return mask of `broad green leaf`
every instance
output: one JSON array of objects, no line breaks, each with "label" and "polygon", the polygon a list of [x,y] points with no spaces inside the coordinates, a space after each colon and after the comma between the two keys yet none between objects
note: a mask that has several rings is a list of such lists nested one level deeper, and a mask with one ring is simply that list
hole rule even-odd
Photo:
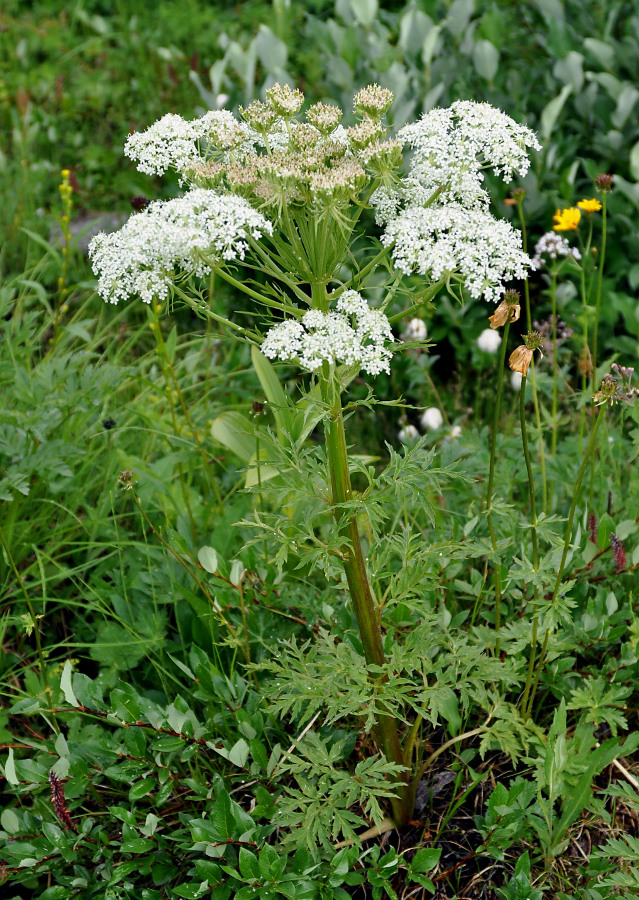
[{"label": "broad green leaf", "polygon": [[266,398],[273,412],[280,439],[283,431],[291,434],[292,420],[292,413],[287,403],[286,397],[276,372],[269,360],[262,353],[254,344],[251,348],[251,359]]},{"label": "broad green leaf", "polygon": [[212,547],[204,546],[198,550],[198,560],[204,569],[211,574],[217,573],[218,565],[217,553]]},{"label": "broad green leaf", "polygon": [[169,335],[165,343],[166,350],[167,356],[170,362],[173,363],[177,344],[177,326],[174,326]]},{"label": "broad green leaf", "polygon": [[378,13],[378,0],[350,0],[350,8],[356,20],[367,29],[373,24]]},{"label": "broad green leaf", "polygon": [[278,69],[283,69],[286,65],[288,53],[286,44],[267,26],[262,24],[255,39],[255,48],[260,61],[268,73]]},{"label": "broad green leaf", "polygon": [[13,748],[9,748],[7,759],[4,766],[4,773],[7,782],[12,785],[19,785],[19,780],[16,773]]},{"label": "broad green leaf", "polygon": [[633,178],[637,181],[639,181],[639,141],[634,144],[629,156],[630,171]]},{"label": "broad green leaf", "polygon": [[215,419],[211,427],[211,434],[214,439],[226,447],[238,456],[241,461],[248,464],[256,450],[256,440],[253,427],[243,415],[237,412],[229,411],[222,414]]},{"label": "broad green leaf", "polygon": [[20,830],[20,821],[16,813],[11,809],[8,808],[3,810],[0,816],[0,824],[3,830],[4,830],[10,834],[17,834]]},{"label": "broad green leaf", "polygon": [[548,141],[553,131],[558,118],[568,97],[572,91],[572,85],[568,84],[562,88],[560,93],[546,105],[541,114],[541,123],[540,132],[543,141]]},{"label": "broad green leaf", "polygon": [[473,60],[476,71],[484,78],[491,82],[498,71],[500,56],[499,50],[488,40],[483,39],[476,42],[473,52]]},{"label": "broad green leaf", "polygon": [[80,706],[80,704],[75,695],[72,685],[72,665],[70,660],[66,660],[61,677],[60,687],[67,703],[76,708]]}]

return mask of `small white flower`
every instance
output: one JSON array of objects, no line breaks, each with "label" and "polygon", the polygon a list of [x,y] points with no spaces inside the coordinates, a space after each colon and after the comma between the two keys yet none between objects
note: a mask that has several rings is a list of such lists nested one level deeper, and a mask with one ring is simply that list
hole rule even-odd
[{"label": "small white flower", "polygon": [[229,95],[225,93],[219,93],[216,97],[216,105],[218,109],[224,108],[229,100]]},{"label": "small white flower", "polygon": [[420,342],[425,341],[427,336],[427,329],[425,324],[422,319],[414,318],[407,323],[403,336],[405,341]]},{"label": "small white flower", "polygon": [[432,431],[437,430],[443,425],[443,417],[441,411],[436,407],[432,407],[426,409],[420,418],[420,425],[424,431]]},{"label": "small white flower", "polygon": [[514,391],[521,390],[522,374],[519,372],[512,372],[510,380],[511,386]]},{"label": "small white flower", "polygon": [[462,429],[460,425],[454,425],[451,429],[450,433],[450,437],[451,439],[455,439],[461,436],[462,432]]},{"label": "small white flower", "polygon": [[419,437],[419,433],[416,427],[412,424],[408,424],[401,429],[398,433],[398,438],[401,443],[414,443]]},{"label": "small white flower", "polygon": [[482,331],[477,340],[477,344],[480,350],[490,354],[494,354],[502,343],[502,336],[495,330],[489,328]]}]

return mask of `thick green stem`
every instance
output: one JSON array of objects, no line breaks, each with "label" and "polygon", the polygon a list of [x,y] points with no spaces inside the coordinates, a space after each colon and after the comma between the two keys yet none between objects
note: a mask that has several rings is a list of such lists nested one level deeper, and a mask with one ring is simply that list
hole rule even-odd
[{"label": "thick green stem", "polygon": [[[344,505],[353,501],[340,389],[330,376],[322,380],[322,394],[329,411],[325,427],[326,446],[329,469],[334,520],[339,524],[344,543],[341,549],[341,556],[361,640],[366,663],[373,666],[383,667],[386,662],[378,613],[373,599],[361,546],[355,514],[344,514]],[[396,720],[390,715],[381,714],[377,726],[377,736],[383,752],[389,761],[404,767],[404,760]],[[398,790],[399,796],[392,800],[393,817],[397,825],[404,825],[410,820],[412,813],[412,800],[408,772],[401,774],[403,785]],[[325,303],[325,285],[313,285],[313,305],[321,308]],[[371,675],[371,682],[374,690],[380,683],[380,676]]]},{"label": "thick green stem", "polygon": [[[578,473],[566,527],[562,556],[556,577],[551,603],[551,607],[555,606],[561,585],[570,544],[575,513],[585,473],[591,456],[596,445],[598,431],[605,413],[605,405],[602,405],[597,417]],[[530,715],[545,660],[550,633],[550,629],[546,628],[544,641],[537,665],[534,685],[531,692],[526,714]]]},{"label": "thick green stem", "polygon": [[[490,454],[489,473],[486,502],[487,510],[487,519],[493,551],[496,552],[497,546],[496,534],[492,518],[492,504],[496,454],[496,442],[499,423],[500,408],[504,374],[505,357],[507,349],[507,345],[510,326],[510,316],[505,323],[499,363],[497,389],[494,410]],[[500,566],[500,561],[496,559],[494,573],[495,599],[495,626],[496,636],[495,643],[496,655],[500,652],[501,599]]]},{"label": "thick green stem", "polygon": [[[330,417],[326,424],[326,445],[329,464],[334,515],[336,522],[340,523],[345,541],[341,551],[344,569],[367,664],[382,667],[386,663],[379,622],[368,579],[355,516],[350,515],[344,524],[342,506],[352,501],[352,493],[340,394],[336,390],[331,407]],[[390,715],[380,715],[377,728],[382,750],[389,761],[404,765],[403,757],[396,720]],[[406,783],[392,803],[393,815],[397,825],[406,824],[411,818],[410,786]],[[372,677],[373,684],[379,681],[379,677]],[[324,387],[330,392],[332,386],[328,384]]]}]

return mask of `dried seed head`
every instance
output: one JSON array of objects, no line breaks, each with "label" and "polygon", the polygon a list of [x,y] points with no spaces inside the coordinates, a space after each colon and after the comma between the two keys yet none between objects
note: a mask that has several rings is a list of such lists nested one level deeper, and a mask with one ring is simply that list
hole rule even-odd
[{"label": "dried seed head", "polygon": [[519,373],[523,376],[526,376],[533,354],[533,350],[521,345],[513,351],[509,358],[509,365],[512,370]]},{"label": "dried seed head", "polygon": [[588,529],[590,532],[589,540],[597,546],[597,519],[595,513],[590,513],[588,519]]},{"label": "dried seed head", "polygon": [[513,323],[519,320],[521,312],[519,292],[511,289],[505,292],[500,303],[493,314],[489,317],[490,327],[495,329],[505,324],[508,320]]},{"label": "dried seed head", "polygon": [[600,173],[595,178],[595,184],[598,189],[602,191],[611,191],[613,186],[613,178],[610,174],[604,173]]},{"label": "dried seed head", "polygon": [[581,350],[578,362],[578,367],[580,374],[588,377],[592,375],[593,370],[591,353],[588,347],[585,347]]},{"label": "dried seed head", "polygon": [[602,380],[599,391],[595,393],[593,400],[597,406],[609,402],[612,406],[617,398],[619,385],[616,379],[611,375],[607,373]]},{"label": "dried seed head", "polygon": [[625,550],[622,542],[615,533],[611,533],[610,538],[612,553],[616,566],[615,571],[618,573],[625,569],[627,562]]},{"label": "dried seed head", "polygon": [[523,339],[526,347],[532,351],[541,349],[543,345],[543,334],[538,331],[531,331],[526,334]]}]

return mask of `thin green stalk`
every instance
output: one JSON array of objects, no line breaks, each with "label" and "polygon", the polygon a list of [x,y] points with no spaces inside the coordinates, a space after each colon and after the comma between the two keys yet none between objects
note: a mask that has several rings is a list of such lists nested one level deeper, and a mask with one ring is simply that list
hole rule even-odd
[{"label": "thin green stalk", "polygon": [[[593,220],[591,214],[589,232],[581,263],[580,278],[580,288],[583,310],[583,345],[581,365],[582,383],[582,392],[585,397],[588,380],[588,370],[590,366],[592,382],[594,387],[594,371],[592,367],[592,357],[590,353],[588,337],[588,295],[586,291],[585,274],[585,267],[590,257],[590,250],[593,228]],[[585,427],[585,404],[581,410],[580,417],[579,440],[579,452],[582,453]]]},{"label": "thin green stalk", "polygon": [[[539,455],[542,483],[543,512],[547,512],[547,486],[545,452],[545,447],[541,425],[541,420],[534,361],[531,365],[531,379],[533,403],[539,442]],[[522,249],[526,254],[528,250],[527,229],[523,208],[523,196],[519,196],[517,200],[517,206],[522,234]],[[532,331],[532,320],[530,294],[528,279],[524,280],[524,289],[527,331]]]},{"label": "thin green stalk", "polygon": [[55,714],[52,708],[52,693],[48,679],[48,676],[42,644],[38,621],[32,602],[22,578],[18,570],[3,531],[0,526],[0,539],[10,566],[17,580],[25,600],[31,621],[35,638],[40,670],[44,691],[48,699],[52,724],[55,732],[59,733],[59,728]]},{"label": "thin green stalk", "polygon": [[[497,389],[494,410],[490,454],[489,473],[486,502],[487,519],[493,551],[496,552],[497,546],[496,534],[492,518],[492,505],[496,454],[496,446],[504,373],[505,360],[510,324],[510,315],[505,322],[499,362]],[[495,651],[499,656],[500,647],[501,599],[500,565],[498,559],[495,563],[494,575],[495,595],[495,628],[496,632]]]},{"label": "thin green stalk", "polygon": [[[526,375],[523,375],[521,384],[520,397],[520,425],[523,449],[527,472],[531,514],[531,538],[533,550],[533,566],[536,573],[539,568],[539,557],[535,489],[528,441],[525,410],[525,397]],[[536,649],[538,625],[538,588],[536,583],[533,587],[535,604],[529,664],[527,678],[521,705],[522,710],[526,710],[534,666],[534,660]]]},{"label": "thin green stalk", "polygon": [[[561,585],[570,544],[575,513],[586,469],[596,444],[598,431],[604,417],[605,405],[602,405],[597,417],[578,473],[566,527],[562,556],[557,573],[551,601],[551,608],[554,608]],[[543,645],[536,668],[535,680],[530,695],[526,714],[530,715],[545,660],[550,633],[550,629],[546,629]]]},{"label": "thin green stalk", "polygon": [[[602,226],[601,249],[598,268],[595,307],[595,315],[593,333],[592,372],[592,390],[594,395],[596,375],[598,352],[598,331],[604,268],[606,251],[607,229],[607,209],[606,200],[607,196],[606,191],[602,191]],[[589,500],[591,506],[594,492],[594,484],[597,453],[594,452],[591,461],[591,470]]]},{"label": "thin green stalk", "polygon": [[558,436],[558,371],[557,348],[557,310],[556,297],[557,275],[556,262],[553,260],[551,276],[551,295],[552,317],[552,338],[553,372],[552,407],[552,434],[551,451],[554,458],[556,452]]},{"label": "thin green stalk", "polygon": [[602,222],[601,251],[599,255],[595,308],[595,315],[593,333],[593,391],[596,373],[598,346],[598,330],[602,293],[603,277],[606,253],[607,231],[607,194],[605,190],[602,193]]}]

